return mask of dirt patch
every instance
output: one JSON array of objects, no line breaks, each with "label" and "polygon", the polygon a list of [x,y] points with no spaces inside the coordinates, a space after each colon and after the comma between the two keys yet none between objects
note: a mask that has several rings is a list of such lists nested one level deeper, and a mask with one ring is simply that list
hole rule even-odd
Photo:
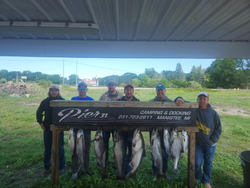
[{"label": "dirt patch", "polygon": [[38,102],[34,102],[32,103],[22,103],[18,105],[20,106],[39,106],[41,104]]},{"label": "dirt patch", "polygon": [[218,112],[216,113],[222,114],[235,115],[239,115],[245,117],[250,117],[250,112],[243,108],[234,108],[227,106],[217,105],[213,105],[213,109],[214,109]]}]

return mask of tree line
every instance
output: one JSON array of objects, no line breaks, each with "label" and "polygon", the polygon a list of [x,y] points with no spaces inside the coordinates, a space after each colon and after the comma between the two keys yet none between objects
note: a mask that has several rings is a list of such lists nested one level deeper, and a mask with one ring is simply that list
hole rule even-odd
[{"label": "tree line", "polygon": [[[125,87],[125,84],[130,83],[137,87],[155,87],[158,83],[162,83],[168,88],[226,88],[224,89],[233,88],[249,88],[250,84],[250,59],[216,59],[207,69],[203,69],[201,65],[197,67],[194,65],[189,73],[183,73],[182,67],[180,63],[177,64],[175,71],[164,70],[159,73],[153,68],[146,68],[144,73],[138,75],[134,73],[126,73],[120,76],[116,75],[112,75],[102,78],[98,78],[99,85],[106,85],[111,80],[115,81],[117,86]],[[23,72],[18,71],[14,71],[0,70],[0,82],[4,83],[7,81],[16,81],[17,73],[19,79],[23,76],[27,76],[27,81],[32,81],[45,86],[50,85],[51,83],[58,84],[63,84],[63,79],[60,75],[56,74],[54,75],[44,74],[40,72],[23,71]],[[68,78],[64,78],[64,82],[65,84],[74,85],[76,84],[76,74],[71,74]],[[77,78],[78,82],[79,81],[83,80],[78,77]],[[97,78],[92,78],[93,81]]]}]

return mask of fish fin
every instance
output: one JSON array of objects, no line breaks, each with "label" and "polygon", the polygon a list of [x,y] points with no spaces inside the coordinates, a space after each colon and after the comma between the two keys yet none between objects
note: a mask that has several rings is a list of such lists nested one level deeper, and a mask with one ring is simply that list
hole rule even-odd
[{"label": "fish fin", "polygon": [[134,176],[136,175],[130,172],[125,176],[128,178],[130,178],[134,180],[136,177]]},{"label": "fish fin", "polygon": [[156,177],[158,178],[156,179],[167,179],[166,175],[164,174],[160,175],[158,172]]},{"label": "fish fin", "polygon": [[116,180],[127,181],[126,177],[124,176],[120,176],[122,177],[118,176],[117,176]]}]

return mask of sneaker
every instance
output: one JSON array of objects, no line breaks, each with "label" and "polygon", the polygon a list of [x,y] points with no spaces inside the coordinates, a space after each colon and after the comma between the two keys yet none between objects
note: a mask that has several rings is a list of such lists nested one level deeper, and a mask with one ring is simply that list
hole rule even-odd
[{"label": "sneaker", "polygon": [[71,179],[76,180],[78,176],[77,177],[77,173],[73,174],[72,173]]},{"label": "sneaker", "polygon": [[206,186],[206,188],[212,188],[210,184],[205,184]]}]

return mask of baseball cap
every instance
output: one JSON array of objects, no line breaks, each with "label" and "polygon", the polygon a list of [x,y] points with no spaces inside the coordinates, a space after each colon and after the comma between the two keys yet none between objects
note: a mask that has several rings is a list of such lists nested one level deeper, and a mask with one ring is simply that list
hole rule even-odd
[{"label": "baseball cap", "polygon": [[115,85],[117,84],[113,81],[109,81],[107,85],[107,86],[111,85]]},{"label": "baseball cap", "polygon": [[125,90],[127,87],[131,87],[133,89],[134,88],[132,84],[126,84],[124,88]]},{"label": "baseball cap", "polygon": [[158,91],[160,89],[164,90],[165,88],[164,84],[160,83],[158,85],[157,83],[156,90]]},{"label": "baseball cap", "polygon": [[84,82],[80,82],[78,85],[78,87],[83,86],[87,87],[87,84]]},{"label": "baseball cap", "polygon": [[208,98],[209,98],[209,94],[205,92],[200,92],[198,95],[198,97],[202,95]]},{"label": "baseball cap", "polygon": [[52,84],[52,86],[51,84],[49,90],[54,89],[55,89],[59,90],[59,86],[57,85]]}]

